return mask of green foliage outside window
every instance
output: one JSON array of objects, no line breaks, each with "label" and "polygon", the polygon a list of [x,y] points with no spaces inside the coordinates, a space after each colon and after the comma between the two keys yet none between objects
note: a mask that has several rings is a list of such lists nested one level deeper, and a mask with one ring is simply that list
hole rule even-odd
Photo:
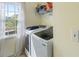
[{"label": "green foliage outside window", "polygon": [[7,30],[15,30],[16,32],[17,28],[17,23],[18,15],[14,15],[10,17],[6,17],[5,23],[6,29]]}]

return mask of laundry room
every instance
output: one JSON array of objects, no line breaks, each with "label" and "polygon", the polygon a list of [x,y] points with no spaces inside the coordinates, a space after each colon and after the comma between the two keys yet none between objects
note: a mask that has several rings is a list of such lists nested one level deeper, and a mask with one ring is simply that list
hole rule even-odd
[{"label": "laundry room", "polygon": [[0,2],[0,33],[0,57],[79,57],[79,36],[79,19],[79,2]]}]

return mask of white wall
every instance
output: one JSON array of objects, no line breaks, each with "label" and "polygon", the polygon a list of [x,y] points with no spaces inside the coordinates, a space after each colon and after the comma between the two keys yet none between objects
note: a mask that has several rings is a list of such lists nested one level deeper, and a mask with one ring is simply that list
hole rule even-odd
[{"label": "white wall", "polygon": [[53,40],[54,44],[54,56],[56,56],[63,57],[63,56],[67,57],[71,57],[78,56],[79,58],[79,42],[77,42],[73,39],[72,38],[72,34],[71,34],[74,30],[78,30],[79,28],[79,3],[74,3],[76,2],[72,3],[66,3],[62,2],[64,3],[54,3],[54,6],[53,15],[49,16],[50,15],[44,15],[42,18],[42,24],[51,25],[54,27],[54,42]]},{"label": "white wall", "polygon": [[39,25],[41,22],[41,20],[40,15],[37,14],[35,10],[35,8],[38,3],[36,2],[37,3],[33,2],[26,2],[25,5],[25,23],[26,27],[29,26],[35,25]]}]

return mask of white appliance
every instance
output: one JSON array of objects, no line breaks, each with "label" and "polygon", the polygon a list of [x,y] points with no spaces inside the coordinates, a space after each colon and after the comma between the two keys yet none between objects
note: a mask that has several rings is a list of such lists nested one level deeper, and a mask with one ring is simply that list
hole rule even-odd
[{"label": "white appliance", "polygon": [[33,31],[34,30],[28,31],[30,30],[26,30],[25,34],[26,32],[25,36],[26,34],[25,38],[26,36],[25,41],[25,54],[30,57],[30,52],[31,54],[30,49],[31,49],[30,46],[31,48],[30,44],[31,46],[30,42],[31,44],[30,39],[31,37],[30,36]]},{"label": "white appliance", "polygon": [[[25,38],[26,36],[25,41],[25,53],[29,58],[31,55],[31,49],[34,49],[30,46],[32,45],[31,38],[31,34],[34,33],[38,32],[44,29],[46,27],[44,26],[40,26],[34,29],[30,29],[32,30],[29,29],[26,29],[25,34]],[[35,25],[34,27],[36,27]],[[30,26],[29,28],[31,28]]]},{"label": "white appliance", "polygon": [[53,36],[53,28],[51,27],[47,28],[46,28],[38,32],[34,33],[32,33],[31,38],[31,48],[32,46],[31,51],[31,56],[34,57],[52,57],[53,55],[53,38],[52,40]]}]

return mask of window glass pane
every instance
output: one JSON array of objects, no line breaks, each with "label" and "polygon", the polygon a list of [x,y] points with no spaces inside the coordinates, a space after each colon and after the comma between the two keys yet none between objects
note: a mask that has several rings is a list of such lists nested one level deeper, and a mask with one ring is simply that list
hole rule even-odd
[{"label": "window glass pane", "polygon": [[8,17],[12,17],[15,13],[13,12],[8,12]]},{"label": "window glass pane", "polygon": [[5,3],[4,9],[7,13],[8,9],[7,4]]},{"label": "window glass pane", "polygon": [[19,6],[17,4],[15,7],[15,12],[19,12]]},{"label": "window glass pane", "polygon": [[5,7],[5,30],[8,32],[4,33],[7,35],[9,32],[9,34],[13,34],[17,32],[17,25],[18,19],[17,21],[19,12],[18,6],[14,4],[15,5],[11,4],[7,4],[7,7]]},{"label": "window glass pane", "polygon": [[5,18],[8,17],[8,14],[5,10]]},{"label": "window glass pane", "polygon": [[5,23],[6,27],[6,30],[16,30],[17,21],[17,17],[18,18],[16,14],[11,13],[11,16],[6,17],[6,25]]},{"label": "window glass pane", "polygon": [[13,6],[15,5],[9,4],[6,6],[8,7],[8,11],[14,11],[15,7]]}]

